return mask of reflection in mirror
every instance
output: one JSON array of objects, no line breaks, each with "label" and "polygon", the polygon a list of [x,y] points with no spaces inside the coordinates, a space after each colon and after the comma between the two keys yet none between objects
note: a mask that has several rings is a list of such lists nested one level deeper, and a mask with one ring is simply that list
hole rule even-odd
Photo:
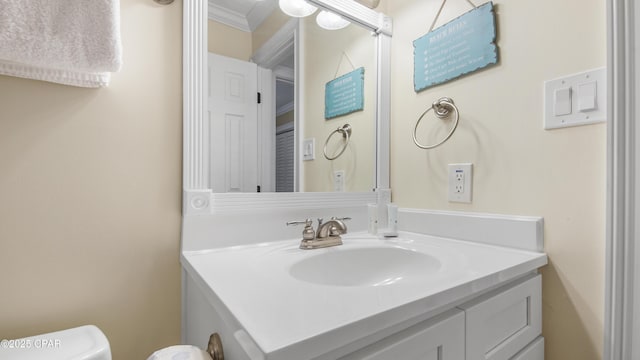
[{"label": "reflection in mirror", "polygon": [[[280,77],[276,77],[276,103],[275,164],[275,192],[291,192],[295,191],[295,175],[296,167],[294,166],[295,158],[295,133],[294,94],[295,88],[293,79],[287,79]],[[293,61],[291,61],[290,69],[293,69]]]},{"label": "reflection in mirror", "polygon": [[[260,10],[269,12],[260,23],[243,31],[223,24],[223,20],[209,20],[208,42],[209,60],[208,138],[209,186],[215,192],[291,192],[371,191],[375,187],[376,85],[376,41],[371,32],[353,24],[339,30],[324,30],[316,24],[315,15],[299,20],[297,41],[291,41],[291,46],[280,49],[265,61],[263,54],[271,39],[291,23],[291,18],[283,14],[278,7],[261,5]],[[360,67],[364,68],[364,107],[360,110],[325,120],[325,84]],[[350,124],[353,130],[347,145],[343,136],[332,136],[327,145],[327,153],[334,155],[346,146],[345,150],[336,160],[327,160],[323,154],[323,147],[329,135],[344,124]],[[242,6],[242,1],[211,0],[208,6],[223,7]],[[312,149],[312,159],[306,161],[304,140],[316,144]],[[261,104],[257,104],[255,92],[260,92]],[[256,61],[257,54],[263,57],[262,61]],[[243,9],[228,9],[237,12]]]},{"label": "reflection in mirror", "polygon": [[[302,191],[371,191],[375,186],[375,176],[376,74],[375,37],[368,31],[356,25],[351,25],[337,31],[329,31],[321,28],[317,25],[314,17],[306,17],[301,22],[301,40],[304,44],[300,56],[303,108],[300,121],[303,128],[304,139],[315,139],[316,155],[314,160],[302,162]],[[364,108],[348,114],[327,119],[325,113],[325,89],[327,82],[354,72],[360,68],[364,68],[364,83],[363,90]],[[346,124],[352,126],[348,144],[345,137],[334,131]],[[342,94],[338,99],[349,104],[353,93]],[[323,155],[325,142],[327,155],[332,159],[346,146],[345,151],[334,160],[329,160]],[[355,93],[361,89],[352,89]]]}]

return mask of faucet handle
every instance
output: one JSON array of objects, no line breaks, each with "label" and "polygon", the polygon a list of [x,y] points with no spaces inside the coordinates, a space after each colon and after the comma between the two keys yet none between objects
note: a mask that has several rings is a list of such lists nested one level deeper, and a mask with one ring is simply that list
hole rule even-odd
[{"label": "faucet handle", "polygon": [[290,221],[286,223],[287,226],[294,225],[305,225],[304,229],[303,230],[303,240],[313,240],[315,237],[315,231],[313,228],[313,223],[312,219],[307,218],[309,219],[307,219],[303,221]]},{"label": "faucet handle", "polygon": [[301,225],[312,226],[312,219],[308,219],[310,218],[307,219],[303,221],[290,221],[286,223],[287,226],[296,225]]},{"label": "faucet handle", "polygon": [[335,217],[331,217],[331,220],[338,221],[341,225],[342,229],[338,229],[337,227],[333,226],[330,228],[329,232],[330,236],[338,236],[341,234],[346,234],[347,232],[347,227],[345,223],[344,225],[344,221],[351,220],[351,217],[340,217],[342,218]]}]

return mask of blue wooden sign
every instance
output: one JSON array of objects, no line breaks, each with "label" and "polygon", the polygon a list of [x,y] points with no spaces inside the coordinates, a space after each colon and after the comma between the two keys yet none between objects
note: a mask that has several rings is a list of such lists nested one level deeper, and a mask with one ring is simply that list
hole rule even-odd
[{"label": "blue wooden sign", "polygon": [[432,86],[443,83],[464,75],[497,63],[498,59],[497,54],[495,20],[492,2],[488,2],[474,9],[414,41],[414,87],[416,92],[420,91]]},{"label": "blue wooden sign", "polygon": [[364,68],[362,67],[326,83],[325,90],[325,119],[330,119],[364,109]]}]

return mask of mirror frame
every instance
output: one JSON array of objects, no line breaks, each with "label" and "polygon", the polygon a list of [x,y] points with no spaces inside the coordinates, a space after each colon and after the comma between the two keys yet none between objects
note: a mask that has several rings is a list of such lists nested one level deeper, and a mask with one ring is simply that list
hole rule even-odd
[{"label": "mirror frame", "polygon": [[346,202],[367,204],[372,202],[385,203],[390,202],[390,163],[390,53],[392,30],[392,18],[355,2],[346,2],[342,0],[306,0],[317,7],[334,12],[365,28],[378,34],[376,48],[378,65],[377,74],[376,144],[376,192],[356,193],[214,193],[208,187],[208,161],[207,136],[203,130],[206,119],[207,73],[207,48],[208,2],[200,0],[183,0],[183,201],[183,215],[223,213],[230,209],[262,209],[268,206],[304,206],[312,202],[319,202],[326,206],[334,204],[341,205]]}]

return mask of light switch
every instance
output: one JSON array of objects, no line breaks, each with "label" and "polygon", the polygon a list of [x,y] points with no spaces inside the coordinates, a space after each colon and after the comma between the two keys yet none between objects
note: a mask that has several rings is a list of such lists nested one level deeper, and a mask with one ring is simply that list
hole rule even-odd
[{"label": "light switch", "polygon": [[605,122],[607,117],[607,80],[605,68],[599,68],[565,76],[544,82],[544,118],[543,127],[548,130],[576,126]]},{"label": "light switch", "polygon": [[596,96],[597,92],[597,84],[595,81],[591,81],[591,82],[579,84],[578,87],[578,110],[582,112],[597,110]]},{"label": "light switch", "polygon": [[563,88],[555,90],[554,97],[554,112],[555,116],[559,116],[571,114],[572,107],[571,96],[571,87],[566,87],[568,88]]},{"label": "light switch", "polygon": [[307,161],[314,160],[315,158],[315,138],[310,138],[312,139],[304,139],[303,144],[303,161]]}]

